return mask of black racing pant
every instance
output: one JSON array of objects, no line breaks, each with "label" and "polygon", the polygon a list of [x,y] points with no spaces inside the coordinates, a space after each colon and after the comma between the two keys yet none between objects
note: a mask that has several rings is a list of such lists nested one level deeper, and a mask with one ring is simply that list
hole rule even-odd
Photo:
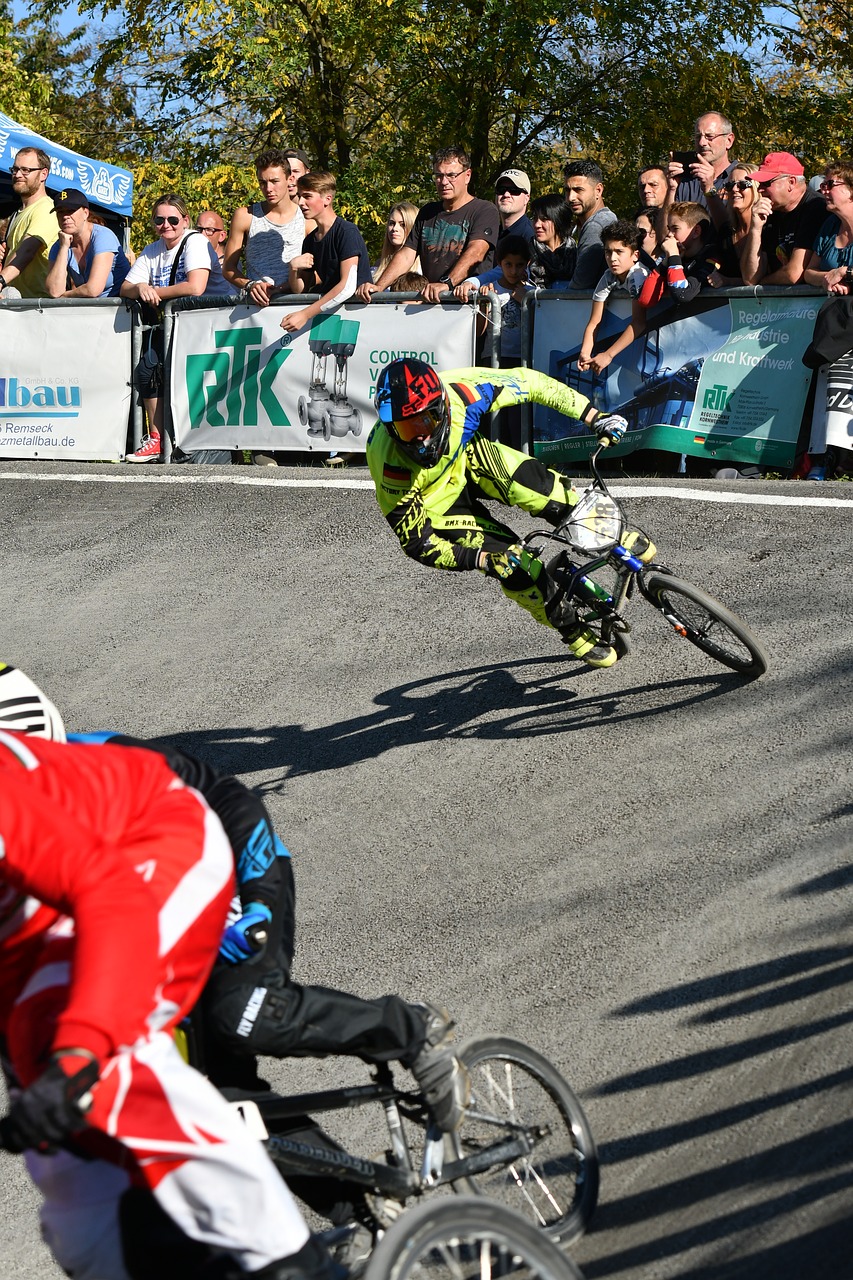
[{"label": "black racing pant", "polygon": [[[209,980],[200,1003],[203,1067],[216,1086],[250,1093],[268,1088],[257,1072],[256,1055],[275,1057],[355,1056],[367,1062],[399,1061],[409,1067],[423,1047],[426,1027],[423,1012],[394,994],[369,1001],[348,993],[319,986],[303,986],[290,981],[290,946],[283,946],[273,958],[264,957],[238,965],[218,965]],[[287,1175],[288,1185],[307,1205],[337,1225],[364,1216],[363,1188],[334,1177]],[[297,1117],[278,1131],[316,1146],[340,1149],[309,1116]],[[310,1071],[306,1071],[306,1092],[311,1090]]]}]

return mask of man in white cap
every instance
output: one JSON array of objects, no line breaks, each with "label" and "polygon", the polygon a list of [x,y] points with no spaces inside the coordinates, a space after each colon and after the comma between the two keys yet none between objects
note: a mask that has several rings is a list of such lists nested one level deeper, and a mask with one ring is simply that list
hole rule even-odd
[{"label": "man in white cap", "polygon": [[504,236],[510,234],[520,236],[529,241],[533,239],[533,226],[527,214],[527,208],[531,193],[531,185],[527,172],[514,168],[504,170],[498,177],[495,186],[495,202],[500,216],[500,229],[497,236],[498,244]]},{"label": "man in white cap", "polygon": [[759,195],[753,209],[751,222],[741,261],[742,277],[746,284],[781,285],[797,284],[801,279],[807,252],[812,249],[819,230],[827,215],[826,203],[821,195],[807,187],[802,163],[790,152],[769,152],[757,171],[751,176],[758,185]]}]

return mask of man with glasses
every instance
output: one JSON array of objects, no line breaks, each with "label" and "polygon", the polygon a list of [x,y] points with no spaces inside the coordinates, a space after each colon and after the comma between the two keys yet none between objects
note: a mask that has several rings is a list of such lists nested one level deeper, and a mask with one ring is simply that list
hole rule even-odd
[{"label": "man with glasses", "polygon": [[461,146],[451,146],[435,152],[431,160],[438,199],[423,206],[405,243],[395,254],[377,280],[361,285],[356,294],[360,301],[368,303],[373,294],[389,287],[401,275],[411,270],[418,255],[427,283],[421,294],[427,302],[436,302],[443,293],[451,291],[467,277],[491,268],[499,224],[498,213],[494,204],[474,197],[470,194],[471,164],[468,154]]},{"label": "man with glasses", "polygon": [[671,194],[667,204],[689,202],[699,203],[708,210],[715,225],[720,226],[726,216],[726,207],[719,195],[724,183],[730,178],[735,162],[730,160],[730,153],[735,137],[731,122],[720,113],[711,111],[697,118],[694,129],[694,144],[697,160],[686,167],[680,162],[671,158],[667,171],[670,181]]},{"label": "man with glasses", "polygon": [[205,210],[200,213],[195,224],[195,230],[200,232],[208,238],[221,264],[224,257],[224,247],[227,235],[223,220],[219,214],[211,210]]},{"label": "man with glasses", "polygon": [[749,231],[745,240],[741,263],[743,281],[748,284],[791,285],[801,281],[807,257],[827,216],[826,204],[822,196],[806,186],[803,165],[792,153],[776,152],[767,154],[762,164],[752,177],[759,187],[759,196],[754,205]]},{"label": "man with glasses", "polygon": [[0,275],[0,294],[8,297],[37,298],[50,297],[45,281],[50,267],[49,250],[57,240],[59,231],[52,200],[47,194],[45,185],[50,172],[51,158],[40,148],[27,147],[18,151],[10,170],[13,190],[21,201],[21,208],[11,217],[6,236],[6,255]]}]

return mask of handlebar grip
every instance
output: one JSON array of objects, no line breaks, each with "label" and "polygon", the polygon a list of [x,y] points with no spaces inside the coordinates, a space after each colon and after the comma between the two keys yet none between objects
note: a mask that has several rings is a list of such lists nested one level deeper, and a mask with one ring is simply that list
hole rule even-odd
[{"label": "handlebar grip", "polygon": [[247,929],[245,935],[248,941],[250,941],[256,951],[261,951],[267,944],[269,937],[267,926],[263,924],[254,925]]},{"label": "handlebar grip", "polygon": [[598,442],[599,448],[604,449],[608,448],[612,443],[610,437],[606,435],[598,438]]}]

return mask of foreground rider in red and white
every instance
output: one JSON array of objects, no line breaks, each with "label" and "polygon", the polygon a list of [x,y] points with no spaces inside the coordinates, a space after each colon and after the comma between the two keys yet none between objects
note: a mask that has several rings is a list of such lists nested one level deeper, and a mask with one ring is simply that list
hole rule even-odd
[{"label": "foreground rider in red and white", "polygon": [[[44,1236],[60,1265],[77,1280],[272,1280],[329,1277],[329,1258],[310,1235],[289,1192],[263,1149],[210,1083],[182,1061],[170,1032],[196,1000],[216,957],[234,886],[234,859],[220,822],[198,793],[181,782],[159,754],[139,748],[70,746],[0,729],[0,1028],[12,1104],[0,1127],[4,1147],[25,1152],[30,1171],[46,1197],[42,1220]],[[50,735],[54,710],[47,701],[38,715]],[[21,729],[34,728],[28,707],[21,705]]]},{"label": "foreground rider in red and white", "polygon": [[[135,747],[158,753],[185,784],[201,794],[222,822],[237,873],[237,889],[219,949],[220,960],[207,982],[199,1006],[204,1016],[195,1025],[205,1041],[205,1071],[215,1085],[249,1092],[267,1087],[258,1077],[255,1055],[284,1056],[352,1055],[370,1062],[401,1060],[414,1074],[439,1126],[451,1130],[461,1122],[469,1091],[468,1074],[450,1048],[453,1024],[446,1011],[430,1004],[407,1002],[395,994],[368,1001],[342,991],[296,984],[291,977],[295,932],[295,888],[289,853],[277,836],[263,801],[235,778],[222,775],[206,763],[168,746],[100,732],[68,735],[93,750],[106,742],[122,749]],[[66,740],[65,726],[56,707],[24,672],[0,662],[0,729],[13,729],[58,741]],[[355,1249],[363,1249],[366,1233],[371,1238],[373,1219],[361,1187],[339,1177],[289,1177],[294,1192],[318,1213],[337,1225],[360,1223]],[[295,1122],[290,1136],[339,1149],[305,1116]],[[52,1162],[43,1160],[33,1172],[45,1197],[47,1217],[53,1212],[54,1183],[42,1181]],[[267,942],[261,947],[254,931],[263,928]]]},{"label": "foreground rider in red and white", "polygon": [[[530,401],[548,406],[587,425],[598,436],[617,443],[628,428],[624,418],[599,412],[585,397],[548,376],[526,368],[505,369],[469,368],[440,373],[419,359],[403,358],[388,364],[379,375],[375,402],[379,420],[368,439],[366,453],[379,505],[407,555],[429,566],[457,572],[477,569],[498,580],[503,591],[539,623],[557,630],[571,653],[592,667],[608,667],[618,659],[615,649],[603,643],[579,621],[574,609],[559,599],[543,565],[522,554],[515,533],[486,509],[484,498],[522,509],[556,526],[580,498],[568,479],[530,456],[488,438],[488,417],[502,408]],[[639,557],[655,553],[645,535],[633,531],[622,540]]]}]

